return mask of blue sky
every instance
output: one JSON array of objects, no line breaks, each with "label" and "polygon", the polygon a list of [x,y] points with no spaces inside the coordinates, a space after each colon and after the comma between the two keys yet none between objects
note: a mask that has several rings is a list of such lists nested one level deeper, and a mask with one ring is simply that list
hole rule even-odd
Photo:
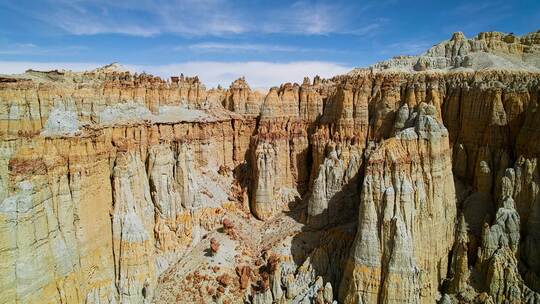
[{"label": "blue sky", "polygon": [[301,81],[303,75],[313,76],[318,73],[325,77],[345,72],[354,67],[367,65],[400,54],[418,54],[438,42],[449,38],[452,32],[463,31],[468,38],[482,31],[495,30],[523,34],[540,29],[540,0],[502,1],[399,1],[395,0],[363,1],[302,1],[146,0],[0,0],[0,73],[19,72],[31,67],[45,69],[53,68],[86,69],[113,62],[119,62],[136,71],[145,71],[165,77],[182,72],[191,75],[197,74],[211,87],[218,84],[227,85],[235,78],[244,75],[252,86],[268,86],[287,81]]}]

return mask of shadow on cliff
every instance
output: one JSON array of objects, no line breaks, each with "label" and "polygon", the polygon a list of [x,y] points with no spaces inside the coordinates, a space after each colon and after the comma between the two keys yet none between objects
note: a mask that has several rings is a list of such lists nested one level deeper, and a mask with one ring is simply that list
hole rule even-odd
[{"label": "shadow on cliff", "polygon": [[289,211],[284,213],[303,225],[301,231],[294,236],[291,242],[291,253],[294,262],[298,267],[305,263],[308,257],[316,275],[322,276],[325,282],[330,282],[333,287],[334,295],[337,296],[339,286],[347,259],[356,234],[356,228],[358,216],[358,206],[360,202],[360,188],[363,178],[363,165],[353,178],[338,192],[329,200],[327,209],[322,214],[308,218],[307,211],[311,191],[307,192],[300,202],[291,203]]}]

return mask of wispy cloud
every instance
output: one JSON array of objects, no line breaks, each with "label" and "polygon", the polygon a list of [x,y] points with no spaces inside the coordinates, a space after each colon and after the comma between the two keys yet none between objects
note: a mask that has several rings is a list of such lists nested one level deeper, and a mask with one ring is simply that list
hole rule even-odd
[{"label": "wispy cloud", "polygon": [[374,36],[380,32],[384,27],[387,24],[391,22],[391,20],[387,18],[376,18],[371,22],[364,25],[345,32],[343,33],[359,36],[365,36],[369,37]]},{"label": "wispy cloud", "polygon": [[497,9],[503,5],[502,1],[479,1],[475,2],[470,2],[464,3],[455,7],[452,12],[456,14],[463,14],[470,15],[475,14],[484,13],[493,9]]},{"label": "wispy cloud", "polygon": [[[246,62],[225,62],[204,61],[200,62],[186,62],[163,65],[125,65],[129,70],[137,72],[145,72],[164,77],[182,74],[189,75],[198,75],[207,86],[212,87],[219,85],[226,86],[239,77],[244,76],[252,87],[263,87],[276,86],[285,82],[301,82],[304,76],[313,77],[317,75],[328,77],[349,72],[353,68],[335,62],[313,61],[273,62],[256,61]],[[0,73],[7,74],[21,73],[28,69],[44,70],[61,69],[80,71],[93,69],[103,65],[98,63],[70,62],[16,62],[0,61]]]},{"label": "wispy cloud", "polygon": [[381,54],[390,56],[403,55],[419,55],[425,52],[433,46],[433,42],[422,40],[412,40],[408,41],[402,41],[394,43],[389,44],[383,47],[380,51]]},{"label": "wispy cloud", "polygon": [[[357,34],[363,35],[369,30],[380,26],[379,21],[372,25],[368,24],[359,29],[354,24],[363,8],[353,3],[337,1],[307,1],[303,0],[276,5],[271,8],[261,8],[253,3],[242,4],[224,0],[178,0],[174,1],[160,0],[124,0],[120,1],[98,0],[45,0],[37,7],[32,0],[18,0],[20,1],[3,4],[10,8],[75,35],[90,35],[112,33],[139,36],[152,36],[164,33],[171,33],[189,36],[211,35],[215,36],[248,33],[280,33],[314,35],[322,35],[332,33]],[[371,20],[366,17],[366,23]]]},{"label": "wispy cloud", "polygon": [[65,55],[74,54],[87,49],[83,46],[64,46],[60,47],[56,46],[39,46],[35,44],[31,43],[4,43],[0,45],[0,55],[47,55],[51,54],[60,55]]},{"label": "wispy cloud", "polygon": [[263,20],[259,26],[259,31],[267,33],[279,33],[302,34],[314,35],[345,34],[363,36],[371,33],[381,28],[388,19],[364,17],[366,23],[359,27],[356,23],[360,17],[364,16],[371,4],[366,3],[362,7],[353,2],[327,1],[309,1],[301,0],[292,3],[288,8],[278,7],[266,12]]},{"label": "wispy cloud", "polygon": [[[273,45],[244,43],[242,44],[230,43],[208,42],[190,44],[187,48],[194,50],[213,51],[245,51],[266,52],[270,51],[275,52],[293,52],[303,50],[303,48],[292,46]],[[178,47],[178,49],[184,49],[185,47]]]},{"label": "wispy cloud", "polygon": [[125,0],[119,1],[97,0],[44,0],[38,10],[34,1],[26,0],[21,0],[16,3],[4,4],[12,9],[59,28],[69,33],[77,35],[90,35],[108,33],[141,36],[151,36],[163,33],[175,33],[185,35],[211,35],[232,34],[245,32],[240,16],[236,14],[234,7],[224,0],[184,0],[178,1],[156,0]]},{"label": "wispy cloud", "polygon": [[286,45],[247,43],[204,42],[183,46],[179,46],[174,49],[179,51],[188,49],[193,51],[208,52],[256,52],[260,53],[269,52],[340,52],[344,52],[344,50],[338,50],[323,48],[313,48],[290,45]]},{"label": "wispy cloud", "polygon": [[341,29],[345,20],[343,17],[343,11],[339,4],[335,4],[318,2],[296,1],[291,4],[289,8],[277,7],[266,12],[266,15],[261,24],[261,31],[269,33],[280,33],[284,32],[295,33],[318,34],[325,34],[337,31]]},{"label": "wispy cloud", "polygon": [[37,50],[37,46],[31,43],[14,43],[12,44],[4,44],[0,46],[0,55],[13,55],[26,54],[31,53]]}]

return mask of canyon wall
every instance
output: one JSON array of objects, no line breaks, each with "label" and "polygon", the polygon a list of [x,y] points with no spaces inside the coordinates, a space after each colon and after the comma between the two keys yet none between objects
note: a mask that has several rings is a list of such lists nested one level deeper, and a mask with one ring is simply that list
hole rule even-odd
[{"label": "canyon wall", "polygon": [[[478,60],[480,52],[526,55],[539,44],[535,37],[512,39],[504,35],[484,34],[470,41],[458,34],[427,52],[423,58],[391,61],[381,71],[381,65],[328,79],[304,79],[302,84],[284,84],[263,94],[251,90],[243,77],[233,82],[229,89],[206,89],[196,78],[174,77],[167,81],[148,75],[134,75],[110,66],[87,72],[50,71],[0,77],[0,298],[3,303],[142,303],[199,302],[238,303],[434,303],[540,303],[540,263],[538,257],[540,234],[540,173],[536,163],[540,154],[540,73],[523,69],[464,69],[462,65],[454,70],[434,69],[432,65],[406,72],[391,67],[413,67],[426,56],[457,60]],[[524,63],[537,62],[528,55]]]}]

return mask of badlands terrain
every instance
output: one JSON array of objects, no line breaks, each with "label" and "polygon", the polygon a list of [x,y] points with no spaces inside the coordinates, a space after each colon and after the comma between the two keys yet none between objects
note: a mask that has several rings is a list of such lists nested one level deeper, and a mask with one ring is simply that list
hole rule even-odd
[{"label": "badlands terrain", "polygon": [[401,56],[328,79],[304,79],[302,84],[285,83],[264,93],[249,89],[249,79],[239,78],[226,89],[206,89],[197,77],[175,77],[165,80],[149,75],[128,73],[115,64],[87,72],[28,70],[25,74],[0,76],[0,303],[350,303],[540,303],[540,32],[520,36],[490,31],[469,39],[459,32],[419,56]]}]

